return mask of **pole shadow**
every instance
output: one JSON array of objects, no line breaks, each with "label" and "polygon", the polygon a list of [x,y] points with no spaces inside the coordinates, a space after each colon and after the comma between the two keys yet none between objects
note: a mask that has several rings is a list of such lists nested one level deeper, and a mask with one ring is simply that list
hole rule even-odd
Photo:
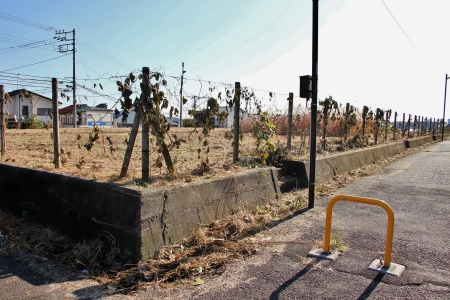
[{"label": "pole shadow", "polygon": [[319,260],[317,258],[315,261],[311,262],[304,268],[299,272],[296,274],[291,278],[285,282],[272,293],[269,298],[271,300],[278,300],[281,293],[285,290],[292,284],[303,276],[310,271]]},{"label": "pole shadow", "polygon": [[358,300],[363,300],[368,299],[371,294],[382,280],[385,275],[384,273],[378,273],[369,285],[365,290],[358,298]]}]

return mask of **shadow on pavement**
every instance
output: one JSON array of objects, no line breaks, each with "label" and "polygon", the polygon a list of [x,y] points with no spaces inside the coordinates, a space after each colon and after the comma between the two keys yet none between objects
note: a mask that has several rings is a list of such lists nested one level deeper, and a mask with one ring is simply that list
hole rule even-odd
[{"label": "shadow on pavement", "polygon": [[15,276],[35,286],[45,285],[51,283],[69,281],[78,280],[70,271],[67,271],[53,264],[38,260],[35,258],[19,254],[0,255],[0,279],[4,279]]},{"label": "shadow on pavement", "polygon": [[296,274],[291,278],[285,282],[272,293],[269,298],[271,300],[278,300],[281,293],[286,289],[292,284],[299,279],[315,266],[314,265],[320,260],[316,260],[312,262],[311,262],[304,268],[299,272]]},{"label": "shadow on pavement", "polygon": [[368,298],[382,280],[385,274],[381,273],[378,273],[370,284],[365,290],[358,298],[358,300],[363,300],[368,299]]}]

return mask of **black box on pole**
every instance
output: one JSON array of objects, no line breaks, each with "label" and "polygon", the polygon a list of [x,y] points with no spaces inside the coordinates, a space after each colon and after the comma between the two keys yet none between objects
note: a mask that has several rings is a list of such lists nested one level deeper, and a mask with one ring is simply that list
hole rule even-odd
[{"label": "black box on pole", "polygon": [[305,76],[300,76],[300,98],[311,98],[312,88],[312,76],[308,75],[303,75]]}]

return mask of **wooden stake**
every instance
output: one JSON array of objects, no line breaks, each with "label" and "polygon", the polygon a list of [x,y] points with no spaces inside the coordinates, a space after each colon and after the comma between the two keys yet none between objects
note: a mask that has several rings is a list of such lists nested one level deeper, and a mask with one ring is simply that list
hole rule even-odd
[{"label": "wooden stake", "polygon": [[60,150],[59,127],[59,123],[58,100],[58,82],[57,78],[52,78],[52,100],[53,130],[53,134],[54,156],[54,164],[56,169],[60,168],[61,161],[60,156]]},{"label": "wooden stake", "polygon": [[[142,182],[149,182],[149,120],[146,119],[145,113],[142,117]],[[143,75],[143,89],[142,94],[143,92],[142,104],[147,112],[150,105],[149,105],[148,101],[150,101],[150,90],[149,86],[150,82],[150,69],[147,67],[143,67],[142,71]]]}]

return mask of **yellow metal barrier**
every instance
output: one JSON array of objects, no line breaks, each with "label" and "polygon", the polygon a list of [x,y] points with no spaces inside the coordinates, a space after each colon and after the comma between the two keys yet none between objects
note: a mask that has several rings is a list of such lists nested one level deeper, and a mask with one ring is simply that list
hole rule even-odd
[{"label": "yellow metal barrier", "polygon": [[381,200],[369,198],[358,197],[346,195],[339,195],[332,198],[329,202],[327,206],[326,217],[326,223],[324,245],[324,252],[330,253],[331,228],[332,220],[332,210],[335,203],[339,201],[345,201],[361,203],[379,206],[383,208],[386,212],[388,216],[388,221],[386,239],[386,245],[385,250],[384,261],[383,265],[386,267],[389,267],[391,262],[392,244],[394,228],[394,213],[391,207],[385,202]]}]

